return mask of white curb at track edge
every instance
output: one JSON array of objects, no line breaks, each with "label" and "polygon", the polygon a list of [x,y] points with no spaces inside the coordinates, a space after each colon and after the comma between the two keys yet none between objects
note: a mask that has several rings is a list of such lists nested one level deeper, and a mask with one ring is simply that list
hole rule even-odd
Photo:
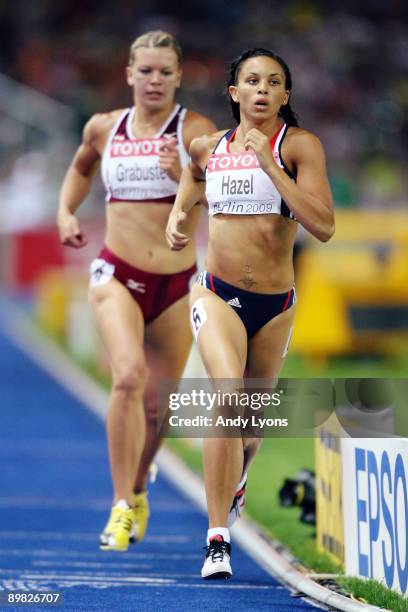
[{"label": "white curb at track edge", "polygon": [[[90,377],[86,374],[51,340],[39,331],[24,315],[17,311],[15,304],[7,304],[2,300],[2,309],[7,315],[7,325],[3,325],[3,333],[13,340],[19,348],[57,380],[66,389],[102,420],[106,418],[108,394]],[[247,553],[283,584],[327,606],[346,612],[385,612],[382,608],[352,601],[348,598],[320,585],[297,570],[265,540],[258,533],[245,519],[240,519],[232,529],[233,538]],[[157,457],[157,462],[161,471],[172,484],[176,487],[206,514],[206,502],[203,481],[184,464],[176,455],[166,448],[162,448]]]}]

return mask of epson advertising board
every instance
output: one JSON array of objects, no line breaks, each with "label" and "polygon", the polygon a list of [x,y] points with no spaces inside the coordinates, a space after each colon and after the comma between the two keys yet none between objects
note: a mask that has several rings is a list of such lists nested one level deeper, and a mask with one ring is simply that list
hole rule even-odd
[{"label": "epson advertising board", "polygon": [[345,531],[345,562],[347,574],[379,580],[394,590],[407,594],[408,574],[408,531],[407,527],[408,511],[407,477],[408,473],[408,440],[400,438],[375,439],[371,438],[342,439],[344,529]]}]

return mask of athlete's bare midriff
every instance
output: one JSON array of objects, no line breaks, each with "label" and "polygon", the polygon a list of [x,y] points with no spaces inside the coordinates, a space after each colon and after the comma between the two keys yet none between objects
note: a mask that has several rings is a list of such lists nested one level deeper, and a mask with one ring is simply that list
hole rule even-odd
[{"label": "athlete's bare midriff", "polygon": [[196,206],[189,217],[185,230],[191,238],[189,245],[182,251],[176,252],[170,250],[165,238],[165,228],[172,205],[154,202],[115,202],[107,205],[107,228],[105,242],[106,246],[116,255],[134,267],[153,273],[172,274],[188,269],[194,265],[196,259],[194,238],[193,238],[198,220],[200,207]]},{"label": "athlete's bare midriff", "polygon": [[294,276],[292,256],[297,227],[297,222],[278,215],[242,215],[236,216],[219,214],[210,218],[210,237],[206,265],[208,271],[226,282],[245,290],[261,293],[280,293],[288,290],[294,285]]}]

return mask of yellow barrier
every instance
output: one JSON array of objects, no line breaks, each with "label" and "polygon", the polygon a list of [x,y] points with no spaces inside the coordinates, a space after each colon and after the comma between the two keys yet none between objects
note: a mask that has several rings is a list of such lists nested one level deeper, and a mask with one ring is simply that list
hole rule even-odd
[{"label": "yellow barrier", "polygon": [[408,352],[408,315],[402,324],[394,329],[382,329],[380,315],[376,315],[379,321],[378,326],[358,328],[352,321],[350,314],[351,310],[363,312],[373,308],[382,309],[381,315],[391,321],[396,308],[403,321],[405,309],[408,313],[408,213],[388,213],[354,212],[337,212],[337,227],[335,236],[329,243],[322,245],[316,242],[308,245],[300,256],[297,275],[298,301],[292,349],[306,355],[322,357],[368,351],[382,354],[389,353]]},{"label": "yellow barrier", "polygon": [[316,499],[317,535],[317,545],[319,549],[329,555],[335,562],[343,564],[344,560],[344,537],[342,495],[342,475],[341,440],[338,434],[341,428],[336,418],[332,417],[320,428],[320,436],[315,438]]}]

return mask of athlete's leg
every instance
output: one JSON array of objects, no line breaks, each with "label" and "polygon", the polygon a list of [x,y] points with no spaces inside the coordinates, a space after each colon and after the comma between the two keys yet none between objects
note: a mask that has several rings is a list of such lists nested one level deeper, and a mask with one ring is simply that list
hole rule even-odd
[{"label": "athlete's leg", "polygon": [[128,291],[113,277],[108,283],[91,288],[89,294],[92,308],[109,357],[112,377],[112,385],[107,420],[107,434],[115,503],[120,499],[124,499],[130,507],[132,501],[135,460],[139,462],[145,440],[145,416],[143,408],[143,397],[146,375],[146,369],[143,348],[143,318],[141,310]]},{"label": "athlete's leg", "polygon": [[[248,353],[247,378],[270,379],[276,378],[279,374],[283,366],[293,326],[293,322],[295,311],[295,304],[289,309],[273,318],[254,335],[250,340],[248,344]],[[246,438],[244,441],[244,462],[243,475],[247,472],[250,464],[259,449],[262,442],[262,438]]]},{"label": "athlete's leg", "polygon": [[186,295],[166,309],[163,313],[147,326],[146,331],[147,358],[149,368],[145,394],[145,407],[147,428],[145,445],[138,469],[134,489],[136,493],[145,490],[149,467],[162,441],[157,432],[157,388],[161,378],[174,380],[175,387],[183,372],[191,347],[192,337],[189,322],[189,299]]},{"label": "athlete's leg", "polygon": [[[203,300],[200,305],[205,310],[206,320],[199,329],[197,340],[198,347],[208,375],[212,379],[230,379],[232,386],[224,391],[235,392],[237,384],[241,388],[247,355],[247,338],[245,329],[241,321],[231,307],[215,294],[201,286],[195,285],[192,290],[190,300],[193,309],[199,299]],[[204,475],[210,528],[227,526],[227,519],[236,488],[241,476],[243,463],[243,446],[241,437],[220,438],[216,437],[206,437],[203,444]]]}]

